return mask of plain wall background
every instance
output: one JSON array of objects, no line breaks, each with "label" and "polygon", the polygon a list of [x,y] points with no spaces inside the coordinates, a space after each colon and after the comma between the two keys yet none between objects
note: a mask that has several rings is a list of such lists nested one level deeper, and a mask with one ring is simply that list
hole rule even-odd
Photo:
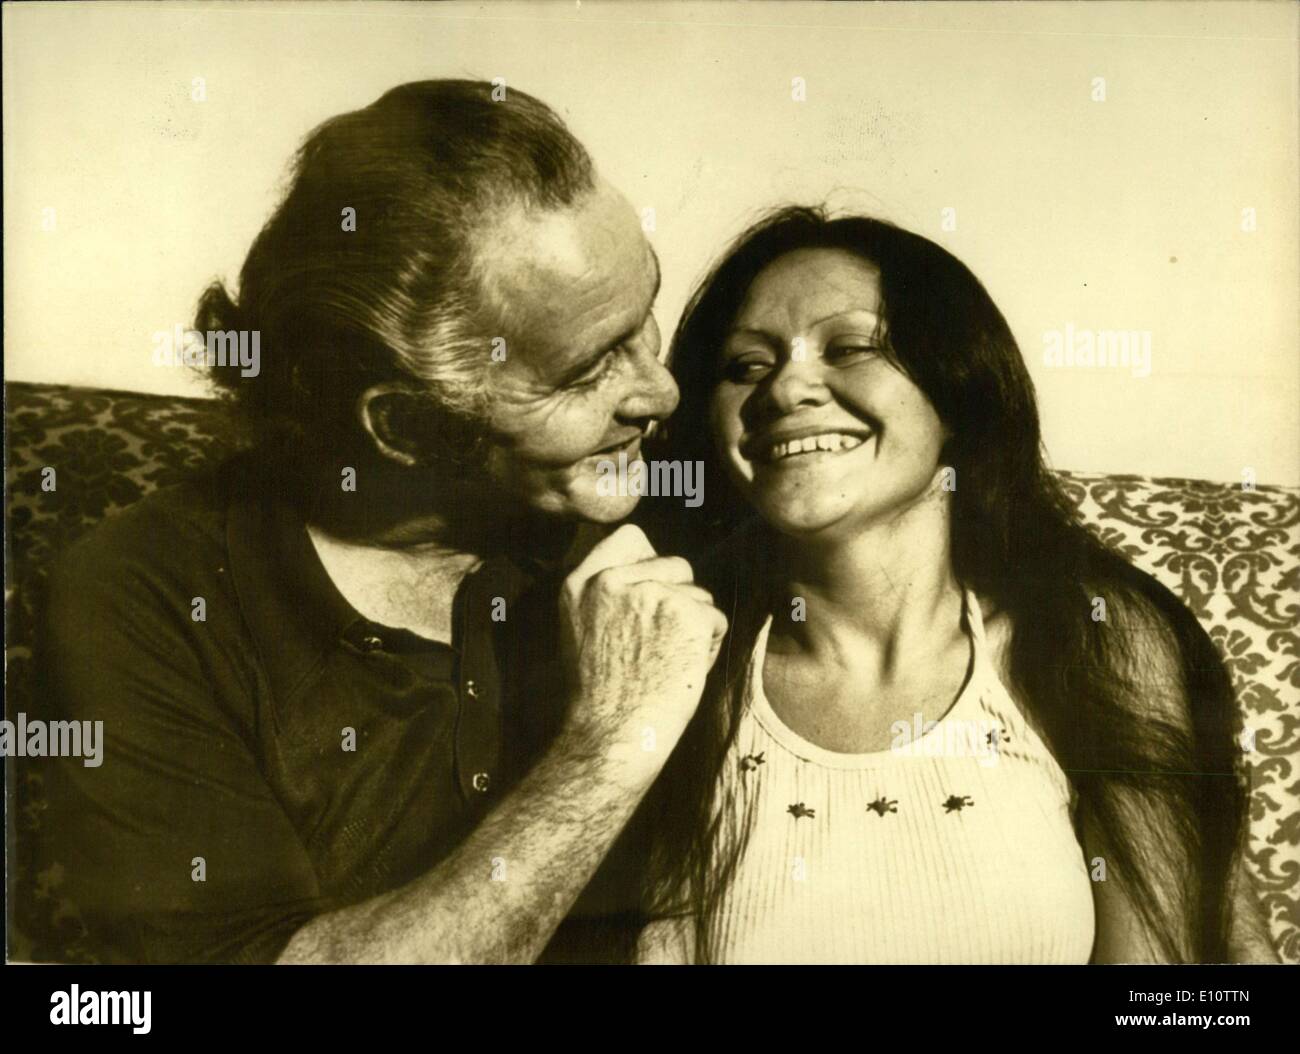
[{"label": "plain wall background", "polygon": [[[367,104],[395,83],[439,76],[500,77],[555,106],[637,208],[652,208],[665,277],[658,320],[669,333],[695,279],[755,211],[777,202],[826,200],[886,217],[946,245],[982,278],[1017,333],[1039,390],[1049,453],[1061,468],[1237,480],[1248,466],[1262,483],[1300,484],[1300,217],[1298,208],[1297,7],[1292,4],[775,5],[579,4],[393,5],[390,4],[9,5],[4,8],[5,378],[202,395],[203,383],[187,370],[154,366],[151,333],[190,321],[197,295],[212,277],[236,278],[246,249],[279,197],[291,151],[319,120]],[[1044,332],[1066,328],[1151,332],[1151,372],[1044,366]],[[206,102],[191,99],[193,77],[205,78]],[[806,101],[792,100],[793,77],[805,80]],[[956,230],[942,230],[943,209],[956,209]],[[1256,230],[1242,230],[1243,209],[1255,209]],[[1105,78],[1105,101],[1094,101],[1096,77]]]}]

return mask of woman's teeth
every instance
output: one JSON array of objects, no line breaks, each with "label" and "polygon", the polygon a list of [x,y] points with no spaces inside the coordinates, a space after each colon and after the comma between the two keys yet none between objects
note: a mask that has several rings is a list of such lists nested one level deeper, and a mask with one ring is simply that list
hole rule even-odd
[{"label": "woman's teeth", "polygon": [[818,452],[836,452],[853,449],[865,442],[863,437],[840,433],[824,433],[818,435],[772,444],[768,451],[768,460],[776,461],[799,454]]}]

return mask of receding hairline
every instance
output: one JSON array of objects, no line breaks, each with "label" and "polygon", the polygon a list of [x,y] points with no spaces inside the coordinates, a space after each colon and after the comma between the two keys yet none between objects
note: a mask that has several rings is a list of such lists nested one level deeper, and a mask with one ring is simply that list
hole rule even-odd
[{"label": "receding hairline", "polygon": [[[602,197],[608,200],[611,212],[623,211],[629,223],[637,223],[635,209],[620,189],[596,173],[590,187],[563,205],[539,205],[517,196],[502,200],[466,235],[471,254],[471,269],[481,311],[490,311],[494,320],[505,322],[510,313],[510,294],[502,289],[503,272],[499,265],[503,258],[509,259],[513,250],[533,249],[538,241],[538,235],[547,225],[554,224],[556,230],[563,230],[565,221]],[[578,274],[588,256],[576,244],[568,243],[574,253],[566,259],[563,251],[531,258],[532,270],[540,272],[551,269],[546,265],[554,263],[557,272]],[[658,255],[642,231],[640,244],[655,275],[652,297],[657,296],[661,281],[661,268]],[[494,247],[489,244],[495,237],[500,239]]]}]

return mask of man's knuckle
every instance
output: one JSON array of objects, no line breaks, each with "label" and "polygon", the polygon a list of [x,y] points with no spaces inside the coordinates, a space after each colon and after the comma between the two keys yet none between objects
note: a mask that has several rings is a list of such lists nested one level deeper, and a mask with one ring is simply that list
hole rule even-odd
[{"label": "man's knuckle", "polygon": [[694,580],[693,569],[689,561],[683,557],[679,556],[674,556],[669,558],[671,569],[685,578],[688,583]]}]

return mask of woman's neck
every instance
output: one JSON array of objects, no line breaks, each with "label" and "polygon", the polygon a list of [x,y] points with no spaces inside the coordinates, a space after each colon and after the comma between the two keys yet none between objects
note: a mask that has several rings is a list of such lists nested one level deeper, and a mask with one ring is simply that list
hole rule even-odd
[{"label": "woman's neck", "polygon": [[949,504],[945,495],[932,493],[894,517],[848,535],[819,543],[786,538],[777,565],[783,568],[773,596],[774,630],[805,651],[841,654],[868,651],[875,654],[885,669],[933,648],[939,642],[934,630],[936,624],[955,625],[961,609],[961,590],[952,570],[949,537]]}]

